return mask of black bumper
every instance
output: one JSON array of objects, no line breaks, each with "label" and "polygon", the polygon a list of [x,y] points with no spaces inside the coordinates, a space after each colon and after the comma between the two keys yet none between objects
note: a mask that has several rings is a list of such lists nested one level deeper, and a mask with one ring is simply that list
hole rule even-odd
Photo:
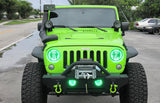
[{"label": "black bumper", "polygon": [[[43,84],[48,87],[51,91],[49,91],[53,94],[56,94],[54,85],[61,85],[62,92],[60,93],[67,95],[72,94],[77,95],[75,94],[81,95],[79,94],[100,95],[104,95],[109,94],[111,93],[110,89],[112,84],[119,86],[116,89],[118,90],[115,92],[118,92],[120,88],[127,84],[128,82],[128,76],[125,74],[111,74],[106,71],[99,63],[91,61],[78,61],[69,66],[62,74],[58,74],[44,75],[43,78]],[[94,79],[75,79],[75,72],[72,68],[77,65],[94,65],[99,67],[101,72],[97,71],[97,77]],[[68,85],[68,81],[73,79],[77,81],[77,82],[76,86],[72,87]],[[94,81],[100,79],[103,81],[103,85],[98,87],[94,84]]]}]

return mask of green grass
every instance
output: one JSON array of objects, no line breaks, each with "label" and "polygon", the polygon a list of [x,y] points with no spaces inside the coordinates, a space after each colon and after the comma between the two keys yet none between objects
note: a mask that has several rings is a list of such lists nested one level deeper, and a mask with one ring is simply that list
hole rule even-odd
[{"label": "green grass", "polygon": [[22,24],[32,22],[39,21],[43,19],[24,19],[22,20],[13,20],[10,22],[3,25],[9,25]]},{"label": "green grass", "polygon": [[8,20],[0,20],[0,23],[7,21]]}]

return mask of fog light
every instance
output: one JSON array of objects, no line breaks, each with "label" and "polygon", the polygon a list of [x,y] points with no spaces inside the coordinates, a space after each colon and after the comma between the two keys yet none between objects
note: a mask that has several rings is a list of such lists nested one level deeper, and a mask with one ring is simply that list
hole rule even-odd
[{"label": "fog light", "polygon": [[103,82],[100,78],[99,80],[95,80],[94,82],[95,86],[99,87],[103,85]]},{"label": "fog light", "polygon": [[49,68],[51,70],[55,69],[54,68],[54,65],[49,65],[48,69]]},{"label": "fog light", "polygon": [[69,80],[68,83],[68,85],[72,87],[76,86],[77,82],[76,80]]}]

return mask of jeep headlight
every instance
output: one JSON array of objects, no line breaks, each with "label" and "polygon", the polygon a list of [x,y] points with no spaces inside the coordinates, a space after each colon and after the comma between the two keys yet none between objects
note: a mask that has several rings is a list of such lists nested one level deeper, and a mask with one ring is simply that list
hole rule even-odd
[{"label": "jeep headlight", "polygon": [[50,49],[47,53],[47,58],[50,62],[55,63],[59,61],[60,59],[60,52],[59,51],[54,49]]},{"label": "jeep headlight", "polygon": [[115,62],[120,62],[123,58],[123,54],[122,50],[118,49],[114,49],[113,51],[112,49],[110,56],[112,61]]}]

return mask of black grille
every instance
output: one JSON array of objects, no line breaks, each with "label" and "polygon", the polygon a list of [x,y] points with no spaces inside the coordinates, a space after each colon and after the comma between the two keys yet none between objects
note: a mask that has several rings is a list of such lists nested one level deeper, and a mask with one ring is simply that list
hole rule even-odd
[{"label": "black grille", "polygon": [[63,54],[63,67],[66,68],[67,64],[70,65],[75,61],[80,61],[81,57],[82,59],[85,58],[85,59],[88,58],[98,62],[105,68],[107,68],[107,51],[64,51]]}]

